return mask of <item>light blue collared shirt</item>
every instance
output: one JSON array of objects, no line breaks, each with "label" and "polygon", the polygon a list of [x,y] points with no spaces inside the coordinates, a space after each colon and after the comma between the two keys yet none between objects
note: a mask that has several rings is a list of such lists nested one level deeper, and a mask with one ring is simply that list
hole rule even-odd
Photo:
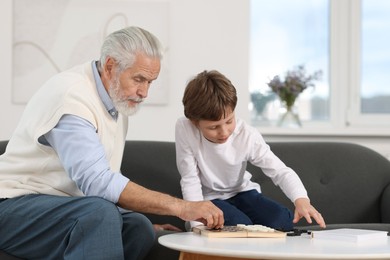
[{"label": "light blue collared shirt", "polygon": [[118,116],[118,112],[114,106],[114,105],[102,82],[97,68],[96,63],[94,60],[92,63],[92,68],[95,81],[98,93],[105,107],[111,116],[116,120],[117,120]]},{"label": "light blue collared shirt", "polygon": [[[73,115],[67,114],[62,117],[54,128],[38,140],[42,143],[51,146],[57,153],[66,171],[82,192],[87,196],[98,196],[113,202],[117,203],[121,193],[129,181],[129,179],[120,173],[113,173],[106,158],[104,148],[99,139],[94,126],[88,121],[80,117]],[[104,87],[97,69],[95,61],[92,61],[92,67],[98,93],[105,107],[112,117],[117,121],[118,112]]]}]

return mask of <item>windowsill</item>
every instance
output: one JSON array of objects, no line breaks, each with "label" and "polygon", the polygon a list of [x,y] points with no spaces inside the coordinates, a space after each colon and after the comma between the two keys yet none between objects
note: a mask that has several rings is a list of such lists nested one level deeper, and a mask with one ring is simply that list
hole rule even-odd
[{"label": "windowsill", "polygon": [[390,160],[390,147],[388,141],[390,137],[390,127],[383,127],[377,128],[371,127],[332,127],[328,125],[324,126],[307,126],[303,125],[303,127],[297,129],[291,128],[284,128],[273,126],[258,126],[256,127],[260,132],[266,141],[321,141],[344,142],[348,142],[357,143],[376,151],[381,154],[386,158]]},{"label": "windowsill", "polygon": [[352,128],[346,127],[342,128],[328,127],[330,126],[324,127],[304,126],[300,128],[285,128],[273,126],[255,126],[259,130],[262,135],[271,136],[306,136],[313,137],[317,136],[324,137],[328,136],[331,137],[367,137],[371,138],[380,137],[390,137],[390,129],[381,127],[382,128]]}]

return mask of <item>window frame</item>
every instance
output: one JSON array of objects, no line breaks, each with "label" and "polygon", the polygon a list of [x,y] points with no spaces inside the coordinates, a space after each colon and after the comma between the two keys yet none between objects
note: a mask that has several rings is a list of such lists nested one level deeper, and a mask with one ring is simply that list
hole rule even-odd
[{"label": "window frame", "polygon": [[309,135],[313,136],[318,135],[341,136],[345,135],[360,136],[390,136],[390,115],[364,114],[360,112],[361,62],[361,0],[330,0],[330,14],[329,36],[330,40],[329,49],[329,82],[330,86],[329,105],[329,120],[322,122],[305,122],[302,128],[296,129],[286,129],[270,126],[258,126],[262,133],[274,135]]},{"label": "window frame", "polygon": [[346,120],[351,126],[362,127],[368,126],[373,127],[386,127],[390,126],[390,115],[382,114],[364,114],[360,112],[361,102],[361,95],[360,91],[361,87],[361,64],[362,60],[361,53],[361,43],[362,39],[361,20],[362,19],[361,0],[350,0],[350,22],[349,41],[351,42],[349,68],[350,66],[350,75],[351,75],[349,84],[351,92],[349,100],[350,104],[350,108],[348,116]]}]

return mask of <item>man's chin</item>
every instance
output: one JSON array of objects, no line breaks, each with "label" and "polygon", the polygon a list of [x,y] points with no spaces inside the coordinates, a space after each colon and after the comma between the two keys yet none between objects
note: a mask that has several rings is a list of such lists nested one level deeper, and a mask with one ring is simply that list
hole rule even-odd
[{"label": "man's chin", "polygon": [[118,112],[122,114],[123,115],[128,117],[129,116],[135,115],[138,111],[139,109],[138,105],[136,105],[132,107],[122,108],[117,108]]}]

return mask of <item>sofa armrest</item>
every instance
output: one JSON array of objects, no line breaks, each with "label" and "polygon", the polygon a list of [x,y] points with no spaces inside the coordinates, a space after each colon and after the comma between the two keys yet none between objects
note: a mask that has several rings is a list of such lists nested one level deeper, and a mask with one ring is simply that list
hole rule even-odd
[{"label": "sofa armrest", "polygon": [[382,223],[390,223],[390,184],[388,185],[387,185],[383,191],[381,203],[381,213]]}]

